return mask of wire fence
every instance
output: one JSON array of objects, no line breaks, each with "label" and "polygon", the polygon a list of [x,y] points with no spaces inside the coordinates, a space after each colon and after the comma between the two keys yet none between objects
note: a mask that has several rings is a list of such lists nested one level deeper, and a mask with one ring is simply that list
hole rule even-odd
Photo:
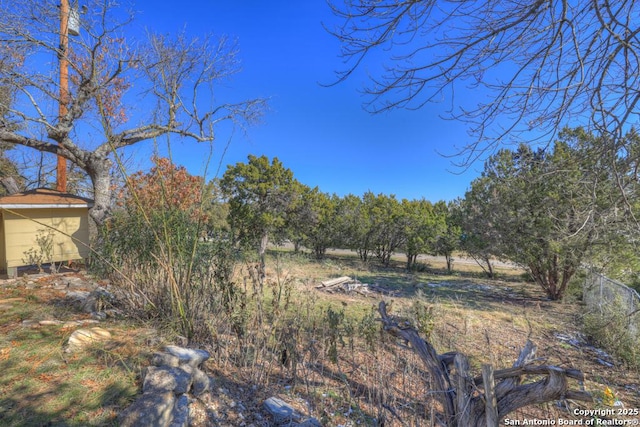
[{"label": "wire fence", "polygon": [[640,329],[640,296],[637,291],[619,282],[594,271],[590,271],[587,275],[583,289],[583,299],[590,311],[599,310],[600,313],[604,314],[614,307],[619,307],[626,310],[630,318],[629,328],[631,332],[635,337],[639,336],[638,332]]}]

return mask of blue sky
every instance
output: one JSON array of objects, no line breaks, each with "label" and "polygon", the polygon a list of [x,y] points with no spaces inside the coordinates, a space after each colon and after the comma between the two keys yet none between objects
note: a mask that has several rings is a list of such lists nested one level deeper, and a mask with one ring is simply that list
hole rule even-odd
[{"label": "blue sky", "polygon": [[[360,91],[367,82],[367,68],[361,69],[346,82],[330,87],[320,85],[334,81],[334,71],[343,68],[339,42],[325,31],[321,23],[332,27],[337,22],[324,0],[291,1],[287,0],[203,1],[176,2],[137,0],[134,7],[138,12],[134,25],[160,33],[185,32],[190,36],[211,33],[237,38],[243,70],[230,81],[226,90],[241,98],[269,97],[270,108],[260,125],[250,128],[246,136],[236,133],[222,161],[222,174],[228,164],[245,161],[248,154],[278,157],[300,182],[328,193],[361,195],[367,191],[389,194],[408,199],[451,200],[463,196],[470,183],[480,172],[482,164],[475,165],[464,173],[452,165],[452,159],[440,156],[438,152],[451,154],[470,140],[464,123],[443,120],[438,117],[444,110],[444,105],[432,104],[419,111],[399,110],[373,116],[362,108],[363,97]],[[186,166],[194,175],[202,172],[206,151],[192,142],[174,142],[172,146],[173,161]],[[229,135],[220,134],[209,173],[212,178]],[[136,157],[149,157],[149,145],[136,147]],[[369,66],[376,66],[374,57]]]}]

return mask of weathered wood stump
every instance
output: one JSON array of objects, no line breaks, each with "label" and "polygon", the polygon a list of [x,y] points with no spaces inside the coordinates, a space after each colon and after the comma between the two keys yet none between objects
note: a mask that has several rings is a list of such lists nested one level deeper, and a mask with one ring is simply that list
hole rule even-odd
[{"label": "weathered wood stump", "polygon": [[[566,399],[578,400],[592,402],[592,397],[588,392],[569,389],[568,379],[574,379],[582,383],[584,379],[583,373],[577,370],[545,365],[531,365],[537,347],[529,340],[512,367],[495,371],[491,365],[483,365],[482,376],[474,378],[470,375],[468,359],[463,353],[451,352],[439,355],[431,344],[421,338],[416,330],[406,322],[388,314],[385,302],[380,302],[379,310],[385,331],[411,344],[412,348],[424,363],[432,379],[432,390],[442,408],[435,422],[442,426],[453,427],[494,427],[508,414],[525,406]],[[536,381],[523,383],[524,377],[529,376],[544,377]]]}]

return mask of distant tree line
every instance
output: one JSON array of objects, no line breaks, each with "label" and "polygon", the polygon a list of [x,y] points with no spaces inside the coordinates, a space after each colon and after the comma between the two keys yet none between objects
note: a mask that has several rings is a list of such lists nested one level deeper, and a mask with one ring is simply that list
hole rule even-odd
[{"label": "distant tree line", "polygon": [[[495,276],[493,260],[510,261],[524,268],[550,299],[562,299],[574,274],[586,263],[608,269],[610,273],[629,282],[637,282],[638,263],[635,248],[638,226],[634,223],[638,209],[636,176],[638,163],[630,160],[638,156],[616,155],[602,147],[612,144],[581,129],[566,129],[554,144],[538,148],[523,144],[515,149],[502,149],[488,159],[481,176],[472,182],[464,198],[452,201],[399,200],[394,196],[368,192],[361,196],[349,195],[341,197],[324,193],[299,183],[277,159],[249,156],[248,162],[229,167],[220,183],[222,192],[229,204],[229,223],[234,233],[243,243],[256,245],[263,254],[269,237],[276,242],[291,241],[297,249],[302,246],[310,249],[321,259],[329,248],[353,249],[364,262],[375,258],[388,267],[393,253],[405,253],[407,269],[414,268],[420,254],[444,255],[449,270],[453,270],[453,253],[460,251],[475,259],[490,278]],[[626,149],[639,150],[639,136],[631,130],[619,144]]]},{"label": "distant tree line", "polygon": [[297,181],[291,172],[276,157],[270,162],[268,158],[250,155],[247,163],[239,163],[229,167],[219,184],[229,208],[228,224],[237,242],[248,247],[255,247],[262,257],[270,240],[278,244],[289,240],[297,250],[302,247],[309,248],[317,258],[323,258],[328,248],[353,249],[364,262],[376,257],[383,265],[388,266],[393,252],[404,252],[407,257],[407,267],[411,268],[416,263],[418,254],[438,254],[447,256],[449,260],[459,236],[458,228],[451,225],[449,206],[443,200],[434,204],[425,200],[399,200],[393,195],[366,193],[361,197],[350,194],[342,197],[321,192],[317,187],[311,188]]},{"label": "distant tree line", "polygon": [[[480,176],[472,182],[464,197],[450,202],[399,199],[395,196],[368,192],[361,196],[328,194],[300,183],[278,159],[250,155],[246,161],[229,166],[222,178],[208,183],[190,176],[185,169],[171,164],[167,159],[153,158],[156,165],[150,172],[131,175],[119,198],[126,217],[147,216],[157,210],[174,211],[179,218],[194,221],[201,236],[225,240],[240,248],[255,250],[264,268],[264,256],[269,243],[292,243],[296,251],[306,247],[320,260],[331,247],[354,250],[363,262],[375,260],[389,267],[393,253],[405,254],[407,269],[415,268],[420,255],[440,255],[446,258],[448,271],[453,270],[453,254],[459,251],[475,259],[489,277],[495,277],[494,260],[509,261],[521,266],[552,300],[562,299],[574,274],[586,264],[603,268],[611,275],[632,284],[637,282],[638,258],[635,251],[638,208],[636,174],[639,165],[628,160],[636,156],[606,158],[601,139],[578,129],[564,130],[553,145],[534,149],[524,144],[514,149],[502,149],[488,159]],[[640,149],[640,138],[632,130],[620,143],[622,147]]]}]

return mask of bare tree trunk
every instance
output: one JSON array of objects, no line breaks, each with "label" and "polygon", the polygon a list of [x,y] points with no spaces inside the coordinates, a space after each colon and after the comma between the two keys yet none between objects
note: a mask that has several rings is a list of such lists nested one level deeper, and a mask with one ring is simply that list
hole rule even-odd
[{"label": "bare tree trunk", "polygon": [[445,254],[446,263],[447,267],[447,271],[450,272],[453,270],[453,258],[451,254]]},{"label": "bare tree trunk", "polygon": [[495,274],[491,260],[489,256],[485,255],[475,255],[469,253],[468,255],[472,257],[474,260],[487,276],[488,278],[493,279],[495,278]]},{"label": "bare tree trunk", "polygon": [[326,248],[325,246],[317,245],[314,250],[314,252],[317,260],[318,259],[323,259],[326,253]]},{"label": "bare tree trunk", "polygon": [[[438,355],[433,346],[419,337],[417,331],[407,323],[387,314],[385,302],[380,302],[379,310],[385,331],[409,343],[424,363],[432,378],[432,393],[440,404],[442,413],[437,414],[437,424],[449,427],[482,427],[494,425],[510,413],[524,406],[565,399],[592,401],[591,395],[584,391],[569,390],[568,378],[583,382],[584,376],[580,371],[544,365],[530,366],[537,348],[530,340],[526,344],[512,368],[495,371],[489,365],[483,369],[485,375],[474,378],[470,374],[467,358],[463,354],[455,352]],[[523,383],[523,378],[528,375],[544,377],[540,380]],[[473,392],[480,387],[486,392],[482,395]],[[487,402],[486,396],[490,398],[491,402]]]},{"label": "bare tree trunk", "polygon": [[545,292],[548,297],[554,301],[561,300],[564,296],[567,287],[570,280],[573,276],[575,272],[575,268],[570,265],[564,266],[560,272],[559,267],[555,259],[550,267],[546,267],[533,263],[528,264],[529,272],[534,280]]},{"label": "bare tree trunk", "polygon": [[357,251],[360,259],[364,262],[367,262],[369,253],[368,249],[358,249]]},{"label": "bare tree trunk", "polygon": [[1,179],[0,182],[2,185],[6,190],[8,195],[14,194],[20,192],[20,189],[16,181],[13,177],[9,176]]},{"label": "bare tree trunk", "polygon": [[87,162],[86,169],[93,183],[94,195],[94,203],[93,207],[90,211],[90,215],[97,225],[101,225],[108,217],[110,213],[112,192],[110,172],[111,168],[111,161],[105,157],[95,157],[91,155]]},{"label": "bare tree trunk", "polygon": [[485,261],[487,265],[487,271],[488,277],[492,279],[495,278],[495,274],[493,268],[493,266],[489,257],[485,257]]},{"label": "bare tree trunk", "polygon": [[406,270],[409,271],[410,271],[412,267],[415,263],[415,255],[407,253],[406,256],[407,260],[406,261]]}]

